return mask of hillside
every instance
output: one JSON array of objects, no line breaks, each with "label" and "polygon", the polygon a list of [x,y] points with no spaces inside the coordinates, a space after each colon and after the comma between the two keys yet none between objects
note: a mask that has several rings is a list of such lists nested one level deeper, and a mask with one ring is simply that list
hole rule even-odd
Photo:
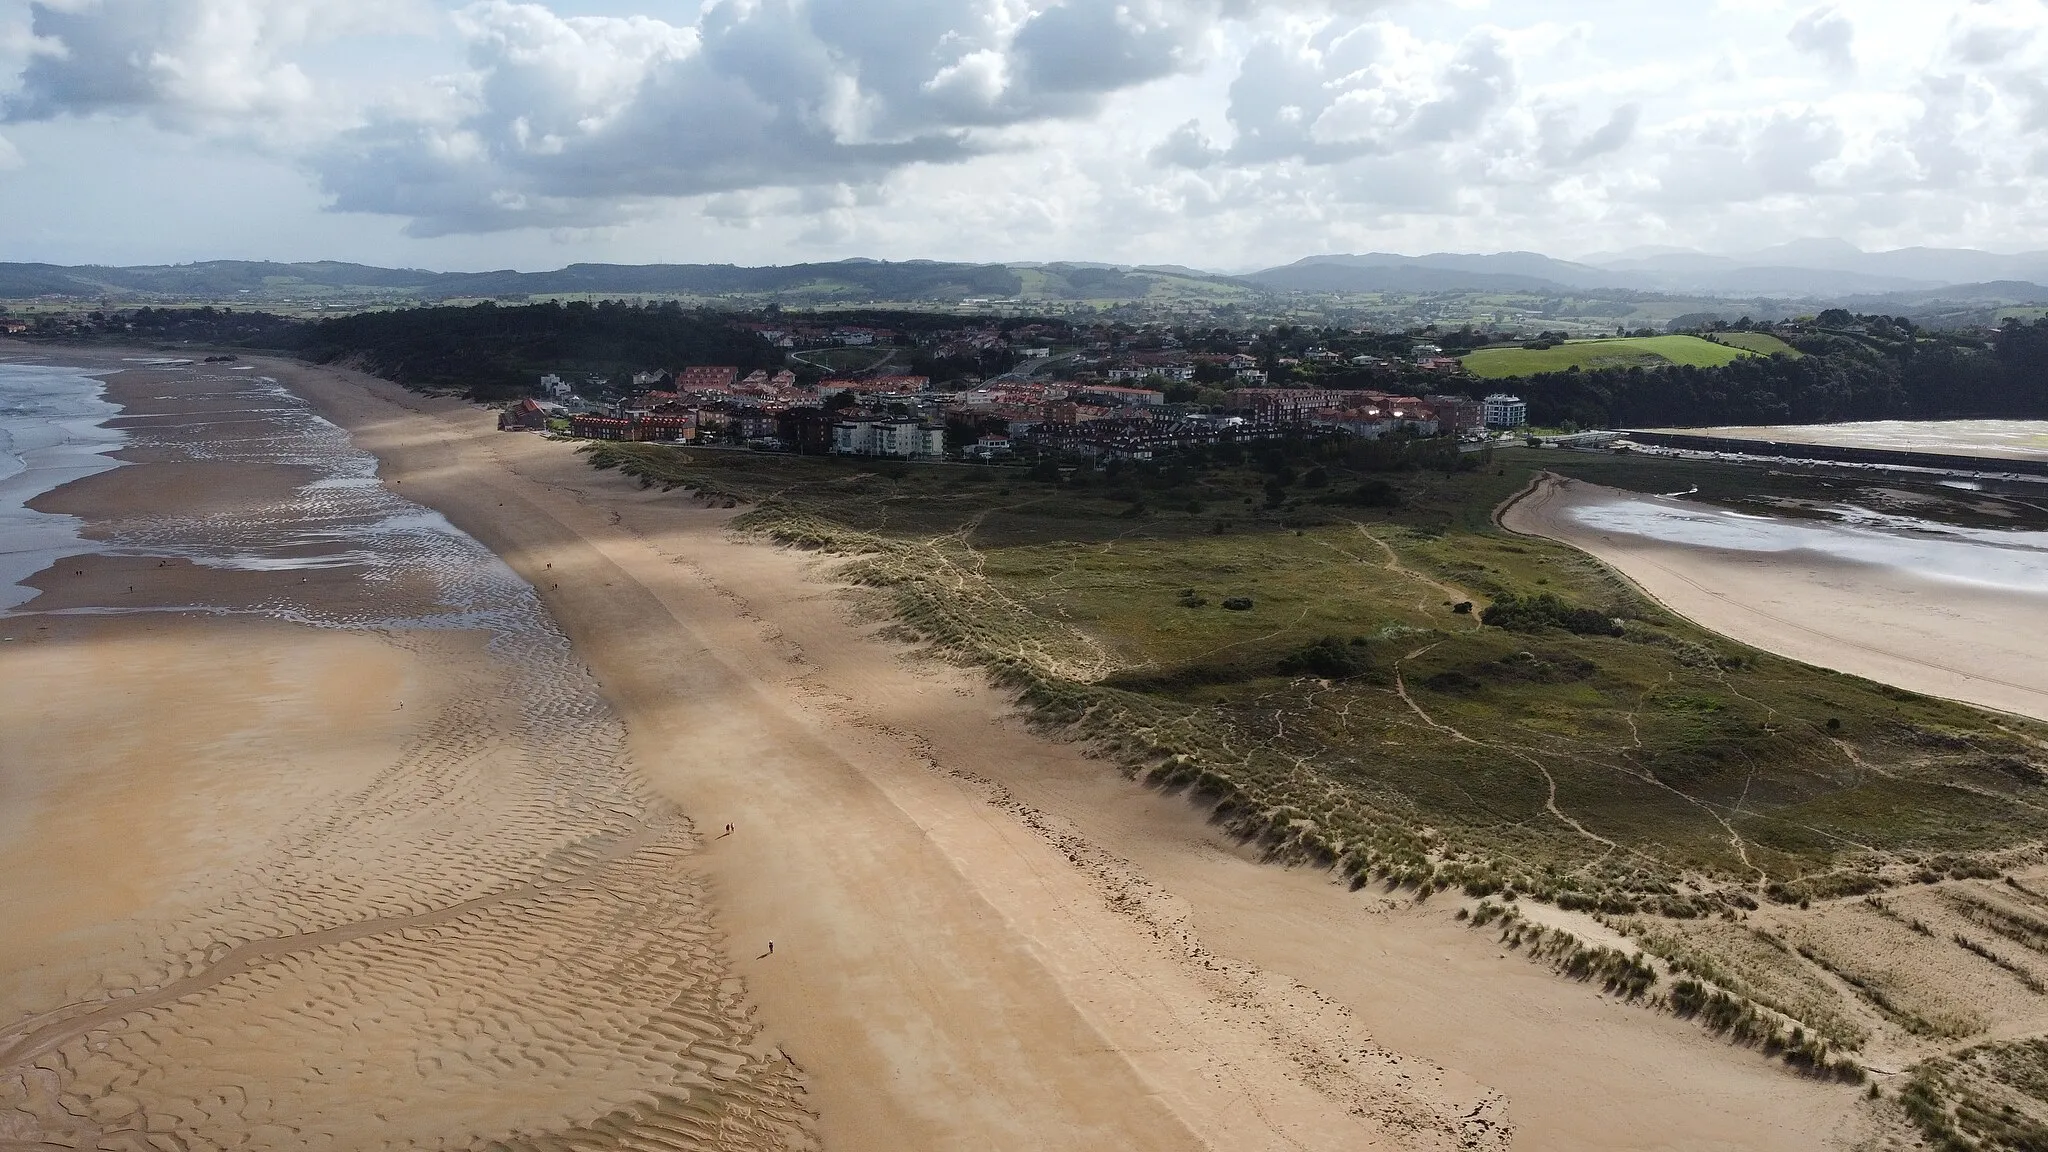
[{"label": "hillside", "polygon": [[1258,290],[1237,280],[1180,269],[1138,269],[1076,264],[1018,265],[849,260],[768,267],[674,264],[633,265],[579,264],[548,272],[497,271],[460,273],[384,269],[345,263],[288,264],[232,261],[126,268],[0,264],[0,299],[64,298],[83,301],[107,298],[126,303],[229,301],[347,303],[550,298],[648,297],[800,305],[889,302],[959,303],[973,298],[1118,302],[1192,300],[1223,302],[1256,298]]},{"label": "hillside", "polygon": [[1581,369],[1627,368],[1675,365],[1718,367],[1756,353],[1741,347],[1714,343],[1692,336],[1663,336],[1655,337],[1566,342],[1547,349],[1515,348],[1487,348],[1462,358],[1467,370],[1482,379],[1502,379]]},{"label": "hillside", "polygon": [[1795,358],[1805,355],[1777,336],[1761,332],[1727,331],[1714,334],[1715,342],[1767,356],[1774,355],[1786,355]]}]

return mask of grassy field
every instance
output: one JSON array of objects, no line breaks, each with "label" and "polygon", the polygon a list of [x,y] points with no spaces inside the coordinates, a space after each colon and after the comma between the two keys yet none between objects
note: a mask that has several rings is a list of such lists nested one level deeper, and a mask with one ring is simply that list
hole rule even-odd
[{"label": "grassy field", "polygon": [[[1364,874],[1516,891],[1609,910],[1709,914],[1759,898],[1790,900],[1862,885],[1913,855],[1994,852],[2039,836],[2039,821],[1951,780],[2010,793],[2038,790],[1995,764],[2039,759],[2038,748],[1980,713],[1741,649],[1661,612],[1581,553],[1497,531],[1489,513],[1556,455],[1511,451],[1478,470],[1374,474],[1315,459],[1032,480],[1020,470],[895,466],[607,445],[597,456],[650,479],[761,501],[747,522],[786,540],[863,555],[861,572],[925,638],[1013,677],[1052,722],[1076,724],[1123,749],[1134,771],[1213,792],[1247,832]],[[1576,632],[1542,623],[1483,627],[1479,615],[1494,601],[1550,594],[1601,622]]]},{"label": "grassy field", "polygon": [[1729,331],[1715,334],[1713,341],[1766,356],[1785,355],[1796,359],[1805,356],[1778,337],[1768,333]]},{"label": "grassy field", "polygon": [[1485,379],[1499,379],[1563,371],[1576,367],[1583,369],[1664,365],[1669,364],[1716,367],[1753,353],[1736,347],[1720,345],[1692,336],[1664,336],[1638,338],[1570,341],[1548,349],[1502,348],[1481,349],[1464,357],[1465,367],[1475,376]]},{"label": "grassy field", "polygon": [[[1491,513],[1545,468],[1649,492],[1698,488],[1702,498],[1778,511],[1875,497],[1824,478],[1758,467],[1526,449],[1408,462],[1314,446],[1116,471],[928,466],[597,444],[592,461],[656,484],[753,502],[740,527],[847,558],[844,572],[936,651],[989,668],[1049,730],[1094,743],[1139,780],[1187,795],[1278,858],[1322,862],[1364,884],[1546,902],[1597,913],[1663,962],[1672,987],[1661,1003],[1806,1068],[1847,1050],[1934,1057],[2048,1006],[2048,997],[1980,1013],[1952,1008],[1944,990],[2013,978],[1961,944],[1975,923],[1917,911],[1905,963],[1919,975],[1852,971],[1869,930],[1904,921],[1877,894],[1903,890],[1935,899],[2039,863],[2048,793],[2048,729],[1749,651],[1664,612],[1581,552],[1500,531]],[[1967,1067],[1942,1065],[1947,1102],[1982,1095]],[[1962,523],[2000,496],[1947,492]],[[2043,905],[2039,962],[2048,973],[2048,905]],[[1518,942],[1531,930],[1511,915],[1500,931]],[[1559,945],[1564,969],[1593,954]],[[1617,953],[1597,962],[1619,972],[1631,963]]]}]

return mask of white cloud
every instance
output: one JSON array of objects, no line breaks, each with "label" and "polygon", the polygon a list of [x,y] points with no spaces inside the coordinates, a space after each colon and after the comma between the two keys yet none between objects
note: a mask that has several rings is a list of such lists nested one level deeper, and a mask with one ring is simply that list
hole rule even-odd
[{"label": "white cloud", "polygon": [[17,90],[4,101],[5,119],[15,122],[45,120],[67,115],[138,114],[172,130],[243,133],[263,140],[287,136],[304,118],[325,119],[314,97],[314,85],[293,54],[307,47],[350,34],[417,27],[418,8],[408,0],[143,0],[45,0],[29,5],[29,40]]},{"label": "white cloud", "polygon": [[[607,0],[608,16],[569,15],[596,3],[417,0],[0,0],[0,67],[18,61],[4,108],[20,157],[9,183],[33,188],[59,125],[80,119],[137,124],[280,158],[307,172],[341,218],[401,221],[424,251],[479,251],[461,237],[495,235],[545,251],[768,261],[839,255],[1124,259],[1245,266],[1338,247],[1611,249],[1643,242],[1760,244],[1825,231],[1871,242],[2048,245],[2048,5],[2039,0],[1930,0],[1924,5],[1791,6],[1780,0],[1718,0],[1710,16],[1621,0],[1533,0],[1518,6],[1348,0],[722,0],[687,5]],[[420,66],[372,66],[388,48]],[[63,211],[63,189],[44,191],[48,211]]]},{"label": "white cloud", "polygon": [[1195,61],[1223,9],[1209,0],[1063,0],[1034,10],[1000,0],[905,0],[887,20],[866,0],[717,0],[689,27],[641,17],[561,17],[536,4],[486,0],[461,11],[457,24],[469,43],[468,99],[431,116],[414,107],[383,110],[318,154],[314,163],[341,210],[404,213],[421,234],[547,224],[600,223],[634,218],[663,198],[759,188],[873,184],[908,165],[956,163],[1000,146],[992,131],[1027,122],[1092,115],[1107,94],[1180,71]]},{"label": "white cloud", "polygon": [[1855,28],[1852,22],[1832,6],[1808,11],[1795,22],[1788,33],[1788,41],[1801,51],[1815,55],[1839,72],[1854,72],[1856,65],[1854,50]]}]

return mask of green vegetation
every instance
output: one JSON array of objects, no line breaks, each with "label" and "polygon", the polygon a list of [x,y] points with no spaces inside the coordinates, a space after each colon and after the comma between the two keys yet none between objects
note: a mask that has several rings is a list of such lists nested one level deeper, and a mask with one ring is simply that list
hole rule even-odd
[{"label": "green vegetation", "polygon": [[643,369],[648,365],[727,364],[745,368],[780,366],[784,357],[777,349],[718,314],[687,311],[676,306],[636,307],[618,304],[547,304],[517,307],[424,308],[364,313],[305,326],[292,334],[303,356],[321,362],[352,359],[371,372],[411,387],[462,392],[482,400],[529,395],[542,372],[575,371],[611,376]]},{"label": "green vegetation", "polygon": [[1732,330],[1714,333],[1713,341],[1719,343],[1765,356],[1782,355],[1797,358],[1805,355],[1777,336],[1763,332]]},{"label": "green vegetation", "polygon": [[[1460,917],[1499,929],[1503,946],[1618,996],[1680,1015],[1805,1075],[1861,1083],[1860,1052],[1875,1039],[1927,1055],[1898,1103],[1936,1148],[2042,1149],[2048,1045],[2006,1041],[1946,1054],[1986,1029],[1902,971],[1947,972],[1941,956],[1865,964],[1852,906],[1910,943],[1987,962],[2033,995],[2048,933],[2048,902],[2004,870],[2041,860],[2048,729],[1747,650],[1664,612],[1581,552],[1500,530],[1492,513],[1545,467],[1655,492],[1694,486],[1701,497],[1789,514],[1830,504],[1953,498],[1953,518],[2015,521],[2032,494],[1960,493],[1902,480],[1605,454],[1512,449],[1483,457],[1444,453],[1438,441],[1219,450],[1150,466],[993,468],[818,460],[611,443],[589,447],[594,465],[752,508],[736,524],[789,544],[843,554],[843,572],[933,652],[987,668],[1048,731],[1090,743],[1146,784],[1183,795],[1274,859],[1325,865],[1358,886],[1485,899]],[[1612,948],[1521,916],[1529,899],[1594,916],[1635,946]],[[1914,893],[1928,893],[1955,918],[1929,928],[1927,900],[1902,913]],[[1372,491],[1371,501],[1323,502],[1331,492]]]},{"label": "green vegetation", "polygon": [[[2040,802],[2041,730],[1740,648],[1660,611],[1581,553],[1497,530],[1489,513],[1559,453],[1508,452],[1486,468],[1413,467],[1427,456],[1379,459],[1326,446],[1096,473],[811,461],[633,445],[598,445],[593,459],[659,483],[757,502],[741,524],[791,543],[849,554],[852,576],[887,599],[906,629],[947,653],[988,666],[1049,725],[1098,742],[1148,782],[1193,793],[1275,854],[1327,862],[1358,879],[1483,893],[1507,888],[1570,908],[1691,918],[1856,891],[1902,879],[1906,854],[1985,854],[2037,839],[2040,824],[2010,798]],[[1314,467],[1338,490],[1380,482],[1397,492],[1397,508],[1319,505],[1293,478]]]},{"label": "green vegetation", "polygon": [[1637,338],[1569,341],[1551,347],[1483,348],[1462,358],[1467,371],[1483,379],[1501,379],[1572,370],[1683,365],[1698,367],[1719,367],[1752,354],[1729,340],[1725,346],[1693,336],[1661,336]]},{"label": "green vegetation", "polygon": [[1920,1128],[1929,1145],[1940,1152],[2033,1152],[2048,1147],[2048,1041],[2030,1040],[1984,1044],[1953,1055],[1931,1060],[1919,1065],[1898,1099],[1908,1118]]}]

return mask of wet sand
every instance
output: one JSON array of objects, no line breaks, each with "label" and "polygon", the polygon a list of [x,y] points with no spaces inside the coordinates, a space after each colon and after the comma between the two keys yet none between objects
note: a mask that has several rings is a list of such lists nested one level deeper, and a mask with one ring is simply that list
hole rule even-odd
[{"label": "wet sand", "polygon": [[1144,791],[1076,748],[1037,737],[976,673],[927,661],[880,637],[817,557],[732,538],[728,513],[589,469],[569,446],[494,430],[491,414],[335,371],[268,364],[383,460],[385,481],[442,511],[532,580],[625,721],[632,757],[652,787],[708,829],[737,828],[706,843],[702,861],[728,961],[759,1008],[762,1035],[803,1069],[826,1148],[1264,1148],[1807,1149],[1843,1145],[1860,1130],[1855,1090],[1800,1079],[1687,1023],[1618,1003],[1492,948],[1492,937],[1456,926],[1448,902],[1418,908],[1335,886],[1323,874],[1258,865],[1181,800]]},{"label": "wet sand", "polygon": [[616,1147],[790,1148],[812,1144],[799,1071],[763,1040],[714,931],[695,829],[631,769],[622,726],[529,590],[480,547],[364,478],[373,464],[297,401],[245,374],[129,367],[110,378],[131,463],[37,497],[36,508],[79,516],[101,553],[67,558],[30,581],[42,593],[0,622],[0,907],[0,1147],[134,1149],[539,1148],[595,1136]]},{"label": "wet sand", "polygon": [[2048,594],[1935,579],[1903,567],[1838,559],[1818,550],[1762,551],[1697,546],[1590,527],[1578,517],[1583,509],[1648,498],[1549,475],[1502,515],[1505,527],[1571,544],[1605,562],[1670,609],[1714,631],[1778,655],[1932,695],[2048,720],[2048,662],[2041,659],[2038,638],[2048,634]]}]

